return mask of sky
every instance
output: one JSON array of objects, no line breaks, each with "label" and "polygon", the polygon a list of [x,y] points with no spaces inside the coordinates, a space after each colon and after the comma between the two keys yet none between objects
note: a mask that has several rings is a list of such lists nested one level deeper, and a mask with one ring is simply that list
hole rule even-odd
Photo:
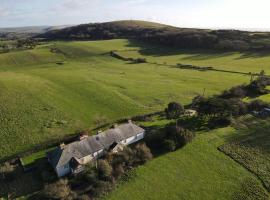
[{"label": "sky", "polygon": [[14,27],[29,26],[52,25],[72,25],[84,23],[100,22],[120,20],[143,20],[163,23],[180,27],[213,28],[228,28],[249,29],[253,28],[260,29],[270,29],[270,25],[269,21],[270,17],[270,0],[0,0],[0,27]]}]

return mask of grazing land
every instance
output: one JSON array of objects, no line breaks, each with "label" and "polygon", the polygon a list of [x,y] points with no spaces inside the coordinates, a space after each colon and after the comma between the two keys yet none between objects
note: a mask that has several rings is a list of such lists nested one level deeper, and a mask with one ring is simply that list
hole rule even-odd
[{"label": "grazing land", "polygon": [[155,62],[159,64],[177,65],[178,64],[189,64],[197,66],[208,67],[212,67],[219,70],[227,70],[239,72],[250,73],[260,73],[261,70],[265,70],[266,74],[270,74],[270,52],[246,52],[242,53],[238,52],[230,52],[198,50],[181,50],[165,48],[156,48],[152,49],[146,49],[135,51],[122,51],[117,53],[122,56],[128,58],[146,58],[148,62]]},{"label": "grazing land", "polygon": [[51,145],[51,140],[60,141],[67,135],[79,130],[95,126],[99,124],[121,118],[162,110],[168,102],[179,101],[185,104],[191,102],[192,98],[206,90],[205,95],[212,95],[236,85],[248,82],[250,77],[238,74],[232,74],[217,72],[202,72],[191,70],[185,70],[149,64],[133,64],[113,58],[108,53],[112,50],[120,50],[149,48],[133,41],[125,40],[106,40],[108,41],[76,42],[51,42],[40,45],[34,49],[8,53],[0,54],[0,138],[0,159],[31,149]]},{"label": "grazing land", "polygon": [[230,139],[228,143],[220,147],[219,149],[239,163],[252,172],[257,175],[268,191],[270,191],[270,147],[269,120],[259,120],[252,117],[248,117],[248,119],[238,120],[237,125],[241,127],[239,133],[236,137]]},{"label": "grazing land", "polygon": [[105,198],[107,200],[128,199],[150,199],[156,200],[163,199],[173,200],[184,199],[198,199],[198,194],[200,194],[200,199],[210,200],[211,199],[239,199],[262,199],[266,200],[269,198],[267,192],[263,188],[258,179],[244,168],[221,152],[217,148],[225,142],[229,138],[235,135],[235,129],[229,127],[207,132],[202,132],[197,135],[195,141],[178,151],[157,158],[145,165],[136,169],[133,176],[128,183],[125,182],[117,187],[117,189]]}]

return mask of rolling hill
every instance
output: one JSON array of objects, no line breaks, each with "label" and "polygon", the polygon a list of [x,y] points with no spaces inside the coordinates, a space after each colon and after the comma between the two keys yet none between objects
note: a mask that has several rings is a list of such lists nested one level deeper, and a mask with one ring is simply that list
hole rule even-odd
[{"label": "rolling hill", "polygon": [[135,39],[154,44],[164,45],[172,47],[194,49],[208,49],[231,50],[269,50],[270,43],[264,42],[270,38],[270,33],[260,33],[243,31],[233,30],[217,30],[197,29],[179,28],[151,22],[129,20],[131,21],[118,21],[102,23],[93,23],[70,27],[59,30],[53,30],[37,36],[39,38],[43,38],[47,40],[93,40],[116,39],[120,39],[124,38]]}]

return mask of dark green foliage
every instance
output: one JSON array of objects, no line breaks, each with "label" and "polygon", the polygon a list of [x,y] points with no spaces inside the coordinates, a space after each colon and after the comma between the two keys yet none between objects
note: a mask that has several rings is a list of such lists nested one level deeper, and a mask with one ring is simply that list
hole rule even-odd
[{"label": "dark green foliage", "polygon": [[71,190],[68,184],[68,181],[64,179],[62,179],[56,182],[45,186],[43,193],[43,198],[46,199],[52,199],[61,200],[68,199],[72,199],[71,196]]},{"label": "dark green foliage", "polygon": [[268,108],[270,106],[269,103],[265,102],[261,100],[257,99],[258,100],[251,101],[248,105],[247,107],[250,112],[253,111],[260,111],[264,109],[264,108]]},{"label": "dark green foliage", "polygon": [[229,115],[238,116],[244,114],[246,114],[247,111],[246,104],[241,101],[242,100],[236,99],[226,99],[219,97],[211,97],[207,99],[205,98],[204,98],[193,100],[196,101],[195,107],[196,107],[199,114],[201,115],[220,116],[231,116]]},{"label": "dark green foliage", "polygon": [[98,173],[101,178],[109,178],[111,176],[112,172],[112,168],[109,163],[105,160],[99,160],[98,163]]},{"label": "dark green foliage", "polygon": [[99,180],[101,181],[99,181],[94,185],[94,189],[93,187],[91,194],[92,192],[93,197],[101,197],[107,194],[112,190],[114,186],[111,182],[103,181]]},{"label": "dark green foliage", "polygon": [[176,145],[174,141],[170,139],[166,139],[166,141],[165,139],[163,145],[166,151],[175,151],[176,149]]},{"label": "dark green foliage", "polygon": [[172,102],[170,103],[169,103],[167,108],[165,110],[166,115],[168,119],[177,119],[182,113],[183,115],[184,109],[184,107],[180,104],[176,102]]},{"label": "dark green foliage", "polygon": [[137,144],[133,150],[135,155],[136,161],[138,164],[142,164],[153,158],[153,156],[150,149],[147,147],[145,143],[141,143]]},{"label": "dark green foliage", "polygon": [[67,28],[60,30],[55,30],[36,36],[39,38],[45,38],[51,40],[102,40],[106,39],[133,38],[141,40],[145,42],[182,48],[195,49],[207,49],[230,50],[237,50],[244,51],[250,49],[268,49],[267,45],[263,45],[259,46],[253,43],[254,40],[258,40],[261,38],[269,38],[269,35],[249,34],[248,32],[233,30],[221,30],[213,31],[198,29],[185,29],[174,27],[159,24],[149,25],[151,26],[144,25],[150,22],[126,21],[121,21],[119,22],[98,23],[92,24],[86,24]]},{"label": "dark green foliage", "polygon": [[176,148],[180,148],[191,142],[192,142],[193,138],[194,140],[195,134],[187,129],[185,129],[179,126],[170,126],[166,127],[166,139],[172,140],[175,144]]},{"label": "dark green foliage", "polygon": [[247,96],[247,91],[245,89],[245,85],[239,85],[241,86],[237,86],[223,92],[220,96],[222,98],[227,98],[225,99],[232,98],[242,98],[246,96]]}]

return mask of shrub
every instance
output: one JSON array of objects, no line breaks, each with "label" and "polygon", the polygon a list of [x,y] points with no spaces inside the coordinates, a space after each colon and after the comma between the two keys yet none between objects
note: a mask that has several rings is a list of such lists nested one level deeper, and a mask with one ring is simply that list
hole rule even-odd
[{"label": "shrub", "polygon": [[247,92],[245,88],[247,86],[243,85],[239,85],[241,86],[237,86],[223,92],[220,97],[223,98],[245,98],[243,97],[247,96]]},{"label": "shrub", "polygon": [[176,127],[176,143],[178,147],[181,147],[189,143],[194,139],[195,135],[195,134],[187,129],[184,129],[180,127]]},{"label": "shrub", "polygon": [[13,180],[14,176],[15,166],[9,163],[10,162],[6,162],[0,166],[0,180],[2,179]]},{"label": "shrub", "polygon": [[145,143],[141,143],[136,145],[134,151],[135,151],[136,159],[139,163],[144,163],[153,158],[153,156],[150,149],[147,147]]},{"label": "shrub", "polygon": [[84,180],[90,184],[94,184],[96,183],[98,179],[98,175],[96,170],[92,168],[88,168],[83,175]]},{"label": "shrub", "polygon": [[115,166],[113,170],[113,176],[117,178],[123,175],[125,172],[124,168],[122,164],[119,164]]},{"label": "shrub", "polygon": [[255,111],[260,111],[265,108],[269,107],[269,104],[261,100],[255,100],[251,102],[250,102],[247,107],[248,107],[248,109],[250,112]]},{"label": "shrub", "polygon": [[103,181],[98,181],[92,190],[92,193],[94,197],[99,197],[103,196],[107,194],[113,189],[113,185],[109,182]]},{"label": "shrub", "polygon": [[101,178],[109,178],[111,176],[112,172],[112,168],[110,164],[105,160],[99,160],[98,163],[98,173]]},{"label": "shrub", "polygon": [[168,119],[177,119],[180,115],[184,113],[184,109],[182,105],[178,103],[174,102],[170,102],[172,103],[169,103],[167,108],[165,110],[166,115]]},{"label": "shrub", "polygon": [[65,199],[69,199],[69,198],[71,195],[71,190],[66,179],[61,179],[56,182],[45,186],[44,191],[44,195],[43,197],[47,199],[58,199],[60,200]]},{"label": "shrub", "polygon": [[83,196],[80,196],[76,199],[79,200],[91,200],[91,198],[90,197],[86,195],[81,195]]},{"label": "shrub", "polygon": [[175,151],[176,150],[176,146],[175,141],[174,141],[170,139],[166,139],[168,140],[164,140],[163,145],[166,151]]}]

